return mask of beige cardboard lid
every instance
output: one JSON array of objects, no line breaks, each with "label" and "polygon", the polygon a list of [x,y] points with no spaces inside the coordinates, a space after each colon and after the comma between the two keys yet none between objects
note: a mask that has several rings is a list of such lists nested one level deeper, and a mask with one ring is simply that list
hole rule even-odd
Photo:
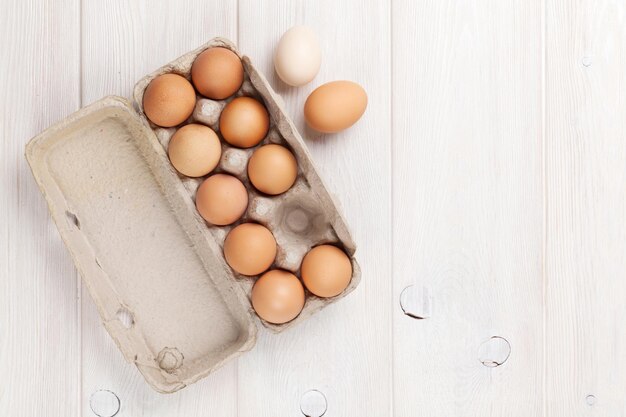
[{"label": "beige cardboard lid", "polygon": [[[173,392],[207,375],[225,362],[250,349],[255,343],[256,329],[248,300],[223,259],[220,249],[196,211],[192,200],[171,166],[153,131],[141,121],[127,100],[119,97],[107,97],[82,109],[36,137],[27,146],[26,155],[34,175],[48,203],[51,214],[98,309],[105,326],[128,361],[134,362],[152,387],[161,392]],[[130,327],[124,325],[126,312],[130,314]]]}]

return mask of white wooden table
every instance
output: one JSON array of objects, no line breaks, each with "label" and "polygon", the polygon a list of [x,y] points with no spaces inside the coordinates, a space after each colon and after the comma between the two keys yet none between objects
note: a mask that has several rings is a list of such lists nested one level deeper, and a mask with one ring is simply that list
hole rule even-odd
[{"label": "white wooden table", "polygon": [[[626,31],[626,2],[618,0],[271,0],[158,1],[140,0],[0,0],[0,376],[0,416],[92,417],[88,397],[99,389],[111,389],[121,399],[120,417],[218,416],[265,417],[299,416],[301,395],[314,388],[325,394],[329,416],[560,416],[626,416]],[[172,395],[158,395],[147,386],[133,365],[126,363],[105,330],[56,231],[23,156],[24,144],[36,133],[83,106],[109,94],[129,96],[136,79],[218,34],[232,39],[268,76],[306,137],[322,175],[340,201],[357,240],[364,279],[355,293],[293,330],[277,336],[262,330],[255,350],[198,383]],[[353,79],[366,87],[371,102],[364,118],[352,130],[324,137],[303,127],[302,104],[314,86],[336,79]],[[321,71],[312,84],[296,90],[279,84],[272,69],[272,51],[283,31],[300,22],[314,27],[325,52]],[[419,321],[404,314],[399,302],[402,291],[412,284],[405,297],[411,314],[429,316]]]}]

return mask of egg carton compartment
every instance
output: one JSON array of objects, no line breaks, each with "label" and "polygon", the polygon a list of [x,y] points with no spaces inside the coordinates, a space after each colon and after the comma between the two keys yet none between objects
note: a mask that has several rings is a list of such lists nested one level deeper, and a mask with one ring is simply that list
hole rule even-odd
[{"label": "egg carton compartment", "polygon": [[[197,94],[196,107],[186,123],[197,123],[207,125],[217,133],[222,143],[222,157],[216,169],[203,178],[191,178],[178,174],[191,199],[195,201],[196,190],[205,178],[216,173],[228,173],[240,179],[246,187],[249,200],[248,208],[240,220],[229,226],[214,226],[201,220],[220,248],[219,256],[223,256],[222,250],[225,237],[232,228],[244,222],[255,222],[265,225],[273,234],[277,243],[277,256],[271,269],[277,268],[287,270],[299,276],[300,265],[305,254],[312,248],[321,244],[329,243],[341,247],[351,259],[353,274],[350,284],[340,295],[330,298],[319,298],[305,289],[306,298],[303,310],[294,320],[283,324],[273,324],[259,318],[264,325],[277,333],[306,319],[327,305],[336,301],[351,292],[357,285],[360,279],[360,269],[354,255],[356,248],[346,223],[315,169],[310,155],[301,137],[286,113],[281,97],[274,92],[265,78],[254,67],[248,57],[242,57],[231,42],[217,37],[199,48],[182,56],[140,80],[135,86],[134,93],[135,108],[146,125],[153,129],[159,142],[165,151],[176,128],[162,128],[150,122],[143,112],[142,102],[145,89],[155,77],[168,73],[176,73],[190,80],[191,66],[198,55],[206,49],[214,47],[225,47],[236,53],[242,60],[244,68],[244,81],[240,89],[231,97],[224,100],[212,100]],[[255,147],[244,149],[233,147],[224,141],[219,131],[219,117],[226,104],[236,97],[249,96],[263,102],[270,116],[270,128],[265,138]],[[298,176],[293,186],[285,193],[275,196],[266,195],[256,190],[247,177],[247,163],[254,150],[268,143],[283,145],[294,154],[298,163]],[[251,289],[258,276],[248,277],[232,271],[236,281],[250,298]]]}]

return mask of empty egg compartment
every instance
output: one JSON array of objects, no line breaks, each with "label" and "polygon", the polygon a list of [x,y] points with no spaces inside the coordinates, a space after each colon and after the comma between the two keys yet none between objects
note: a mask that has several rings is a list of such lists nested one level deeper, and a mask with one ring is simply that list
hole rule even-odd
[{"label": "empty egg compartment", "polygon": [[[197,123],[209,126],[219,135],[222,145],[222,154],[218,167],[208,175],[200,178],[191,178],[179,175],[191,199],[195,201],[196,190],[206,177],[219,173],[231,174],[242,181],[247,190],[249,200],[247,210],[237,222],[227,226],[216,226],[203,222],[222,250],[227,233],[234,227],[245,222],[260,223],[268,228],[274,235],[277,245],[277,255],[274,263],[270,269],[284,269],[299,276],[300,265],[304,256],[311,248],[326,243],[335,245],[344,250],[351,260],[353,273],[349,286],[340,295],[330,298],[319,298],[305,289],[306,299],[302,312],[292,321],[282,324],[273,324],[260,319],[264,325],[277,333],[307,318],[328,304],[338,300],[352,291],[360,281],[360,269],[354,257],[355,245],[344,220],[314,168],[311,157],[300,136],[284,110],[281,98],[275,94],[264,77],[256,70],[247,57],[243,57],[244,73],[244,83],[235,95],[224,100],[213,100],[198,95],[195,108],[187,123]],[[219,131],[219,117],[226,104],[236,97],[249,96],[263,102],[270,116],[270,128],[265,138],[255,147],[244,149],[234,147],[225,142]],[[248,159],[257,148],[270,143],[282,145],[293,153],[298,163],[298,176],[292,187],[284,193],[274,196],[261,193],[250,183],[247,174]],[[151,80],[160,75],[173,72],[190,79],[191,66],[198,54],[211,47],[225,47],[240,55],[233,45],[227,40],[216,38],[199,48],[162,67],[138,82],[134,92],[135,107],[145,123],[153,129],[160,144],[167,151],[169,141],[177,129],[160,127],[151,123],[143,113],[142,108],[143,93]],[[258,276],[250,277],[231,271],[250,299],[251,288]],[[221,251],[217,256],[224,257]]]}]

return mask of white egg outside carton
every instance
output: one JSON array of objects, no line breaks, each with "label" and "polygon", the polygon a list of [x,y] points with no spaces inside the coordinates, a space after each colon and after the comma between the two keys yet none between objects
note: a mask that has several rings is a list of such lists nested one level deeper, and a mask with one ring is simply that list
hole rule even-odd
[{"label": "white egg outside carton", "polygon": [[310,27],[299,25],[291,28],[282,35],[278,43],[274,56],[274,66],[277,74],[282,81],[291,86],[301,86],[306,84],[313,80],[319,71],[321,64],[321,49],[316,34]]}]

